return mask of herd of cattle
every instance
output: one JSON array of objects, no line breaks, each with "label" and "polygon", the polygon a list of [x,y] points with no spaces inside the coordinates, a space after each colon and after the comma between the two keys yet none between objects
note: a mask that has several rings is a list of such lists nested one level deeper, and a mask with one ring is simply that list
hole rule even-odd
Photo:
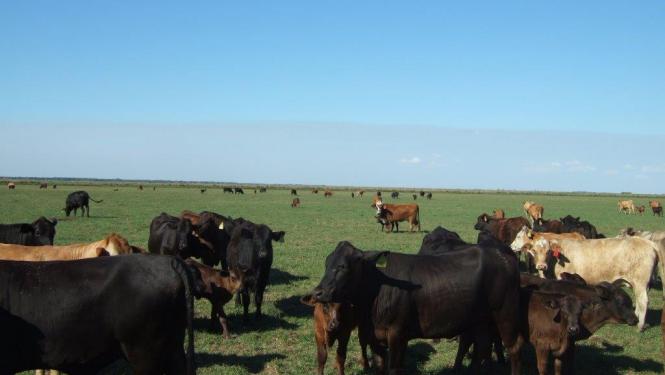
[{"label": "herd of cattle", "polygon": [[[500,363],[508,353],[512,374],[519,374],[524,344],[534,346],[539,374],[548,374],[550,356],[554,358],[554,373],[573,373],[575,342],[586,339],[607,323],[634,325],[644,330],[649,286],[657,270],[665,276],[665,232],[642,232],[628,228],[612,239],[600,234],[591,223],[569,215],[558,220],[544,220],[544,207],[533,202],[524,202],[525,217],[506,218],[503,210],[480,214],[474,228],[479,231],[476,243],[467,243],[456,233],[439,226],[425,236],[417,254],[362,250],[342,240],[325,261],[325,271],[318,285],[300,301],[314,307],[314,335],[317,346],[317,372],[322,375],[328,351],[337,341],[337,370],[342,375],[351,332],[357,328],[363,368],[373,367],[379,372],[401,373],[408,341],[415,338],[437,339],[458,337],[458,350],[454,366],[458,370],[472,347],[471,371],[494,373],[492,351]],[[136,373],[194,374],[197,369],[194,362],[193,297],[211,301],[211,324],[219,326],[223,337],[230,337],[224,306],[235,295],[243,307],[243,322],[249,319],[250,298],[254,300],[256,320],[262,317],[261,307],[273,260],[273,241],[284,241],[285,232],[241,218],[233,219],[214,212],[183,211],[178,217],[163,212],[151,221],[147,250],[129,244],[125,238],[114,233],[92,243],[53,246],[58,220],[41,217],[32,223],[0,225],[0,327],[14,340],[1,345],[0,374],[13,373],[31,369],[54,369],[72,374],[95,373],[117,359],[125,358]],[[387,231],[397,230],[399,221],[408,221],[412,230],[421,230],[417,204],[386,204],[378,193],[372,202],[377,222]],[[89,215],[89,194],[79,190],[67,196],[65,212],[84,210]],[[634,303],[622,287],[630,286],[636,295]],[[369,361],[366,347],[370,347],[373,357]],[[662,330],[665,338],[665,313]]]}]

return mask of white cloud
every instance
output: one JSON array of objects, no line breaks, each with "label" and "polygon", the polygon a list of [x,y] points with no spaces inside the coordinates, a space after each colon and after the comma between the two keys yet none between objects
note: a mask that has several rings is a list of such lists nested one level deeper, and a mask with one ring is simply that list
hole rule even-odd
[{"label": "white cloud", "polygon": [[595,166],[582,162],[578,160],[571,160],[562,162],[556,161],[541,163],[542,164],[532,163],[528,164],[524,169],[529,172],[545,173],[558,172],[592,172],[598,170]]},{"label": "white cloud", "polygon": [[404,164],[420,164],[422,160],[418,157],[416,156],[414,156],[410,158],[404,158],[400,159],[400,162]]},{"label": "white cloud", "polygon": [[578,160],[571,160],[573,161],[569,161],[565,162],[566,169],[571,172],[591,172],[596,170],[596,167],[593,166],[589,164],[581,162]]},{"label": "white cloud", "polygon": [[640,168],[641,172],[645,174],[650,173],[665,173],[665,164],[660,164],[662,165],[645,165]]},{"label": "white cloud", "polygon": [[627,170],[632,170],[636,168],[632,165],[628,163],[629,164],[626,164],[622,167]]}]

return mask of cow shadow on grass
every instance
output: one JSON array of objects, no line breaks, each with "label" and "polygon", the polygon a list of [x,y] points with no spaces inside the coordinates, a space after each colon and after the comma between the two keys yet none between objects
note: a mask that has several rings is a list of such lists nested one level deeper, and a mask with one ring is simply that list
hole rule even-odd
[{"label": "cow shadow on grass", "polygon": [[301,296],[297,295],[290,297],[281,299],[276,302],[275,305],[283,314],[287,316],[300,318],[312,316],[313,312],[313,307],[302,304],[300,301]]},{"label": "cow shadow on grass", "polygon": [[240,356],[232,354],[198,352],[196,355],[197,368],[203,368],[221,364],[231,366],[241,366],[249,373],[255,374],[264,371],[267,363],[277,359],[286,359],[285,355],[277,353],[261,354],[249,356]]},{"label": "cow shadow on grass", "polygon": [[[243,323],[241,308],[238,314],[230,314],[231,309],[227,307],[225,310],[228,316],[229,331],[232,336],[240,335],[251,332],[265,332],[277,329],[287,329],[291,330],[297,328],[298,326],[281,318],[270,315],[264,315],[258,320],[255,319],[253,310],[250,310],[250,315],[247,323]],[[221,328],[218,322],[212,323],[209,317],[196,317],[193,321],[193,328],[196,330],[221,335]]]},{"label": "cow shadow on grass", "polygon": [[404,363],[405,369],[405,373],[410,374],[414,374],[422,372],[420,367],[425,363],[429,361],[431,356],[437,351],[429,342],[420,341],[416,343],[408,346],[406,354]]},{"label": "cow shadow on grass", "polygon": [[273,267],[270,271],[270,285],[274,285],[291,284],[290,283],[309,279],[305,276],[296,275],[292,274],[287,271],[283,271]]},{"label": "cow shadow on grass", "polygon": [[645,321],[647,328],[654,327],[659,327],[661,322],[661,310],[649,309],[648,309],[646,314]]},{"label": "cow shadow on grass", "polygon": [[617,375],[625,373],[644,372],[663,373],[663,364],[651,359],[640,359],[624,355],[610,355],[607,353],[615,353],[623,351],[621,347],[611,345],[607,347],[583,346],[577,346],[575,367],[578,373],[601,373],[605,375]]}]

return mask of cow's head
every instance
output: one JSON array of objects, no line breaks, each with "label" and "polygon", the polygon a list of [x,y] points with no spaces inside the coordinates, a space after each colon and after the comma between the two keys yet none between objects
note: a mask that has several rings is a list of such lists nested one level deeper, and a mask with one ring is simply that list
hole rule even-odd
[{"label": "cow's head", "polygon": [[244,285],[251,287],[256,284],[260,263],[265,262],[272,262],[273,250],[272,242],[275,241],[283,242],[285,232],[281,231],[277,232],[272,231],[268,226],[261,224],[257,224],[247,221],[243,221],[242,223],[235,226],[229,245],[227,257],[231,257],[229,263],[238,276],[243,278]]},{"label": "cow's head", "polygon": [[565,329],[566,335],[573,337],[577,336],[580,331],[580,320],[583,309],[582,301],[573,295],[566,295],[558,298],[553,296],[543,299],[543,303],[545,307],[551,310],[554,322],[560,323]]},{"label": "cow's head", "polygon": [[317,303],[312,294],[309,294],[301,297],[300,302],[309,306],[315,307],[319,304],[324,317],[325,330],[332,333],[340,327],[340,320],[343,319],[344,315],[350,313],[348,310],[348,304],[337,303]]},{"label": "cow's head", "polygon": [[186,219],[179,219],[176,226],[176,245],[177,253],[186,253],[187,251],[191,251],[191,246],[195,243],[196,239],[194,235],[194,231],[193,226],[190,220]]},{"label": "cow's head", "polygon": [[319,284],[314,290],[312,294],[314,301],[323,303],[336,302],[351,302],[361,288],[363,274],[376,267],[376,263],[381,259],[385,259],[387,252],[363,251],[354,247],[352,244],[346,241],[342,241],[337,246],[335,250],[326,258],[325,265],[325,272]]},{"label": "cow's head", "polygon": [[534,241],[531,241],[531,245],[527,249],[528,253],[533,257],[536,269],[542,274],[553,266],[557,262],[563,262],[564,256],[563,251],[558,240],[548,240],[544,238],[539,238]]},{"label": "cow's head", "polygon": [[603,324],[605,322],[621,324],[627,324],[632,326],[638,324],[638,319],[635,314],[631,298],[621,287],[627,285],[626,281],[622,279],[618,279],[611,283],[607,282],[603,282],[595,286],[594,288],[600,300],[591,301],[588,306],[588,311],[585,311],[584,318],[591,322]]},{"label": "cow's head", "polygon": [[521,230],[517,234],[514,241],[511,244],[511,249],[516,252],[520,251],[532,242],[533,238],[533,231],[529,228],[527,226],[523,226]]},{"label": "cow's head", "polygon": [[53,243],[56,232],[57,218],[48,219],[42,216],[35,221],[31,225],[33,234],[37,242],[41,245],[53,245]]},{"label": "cow's head", "polygon": [[484,213],[478,217],[477,222],[474,227],[477,230],[482,230],[486,228],[489,223],[491,218],[490,217],[487,213]]},{"label": "cow's head", "polygon": [[236,272],[232,270],[228,271],[222,270],[219,271],[219,275],[222,279],[218,286],[225,289],[228,293],[233,294],[237,293],[238,291],[242,290],[243,286],[243,279],[244,279],[243,275]]}]

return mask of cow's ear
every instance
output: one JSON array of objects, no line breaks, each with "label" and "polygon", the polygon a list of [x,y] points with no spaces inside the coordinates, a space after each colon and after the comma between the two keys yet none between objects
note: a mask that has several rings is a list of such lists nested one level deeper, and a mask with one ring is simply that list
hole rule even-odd
[{"label": "cow's ear", "polygon": [[53,226],[56,226],[58,222],[57,218],[54,217],[49,220]]},{"label": "cow's ear", "polygon": [[271,237],[273,241],[282,242],[284,242],[285,231],[279,231],[277,232],[271,232]]},{"label": "cow's ear", "polygon": [[368,251],[363,253],[363,259],[368,261],[374,263],[376,267],[381,268],[385,268],[387,264],[387,255],[390,253],[387,251]]},{"label": "cow's ear", "polygon": [[485,222],[488,222],[489,220],[488,216],[487,214],[483,214],[482,216],[482,220]]},{"label": "cow's ear", "polygon": [[596,293],[598,294],[601,299],[606,300],[610,300],[612,296],[611,286],[612,285],[606,282],[601,282],[601,283],[595,286]]},{"label": "cow's ear", "polygon": [[32,233],[34,232],[34,228],[31,225],[27,224],[22,224],[19,229],[20,233]]},{"label": "cow's ear", "polygon": [[300,299],[300,302],[306,305],[311,306],[315,306],[316,302],[312,294],[308,294],[304,296],[303,295]]}]

